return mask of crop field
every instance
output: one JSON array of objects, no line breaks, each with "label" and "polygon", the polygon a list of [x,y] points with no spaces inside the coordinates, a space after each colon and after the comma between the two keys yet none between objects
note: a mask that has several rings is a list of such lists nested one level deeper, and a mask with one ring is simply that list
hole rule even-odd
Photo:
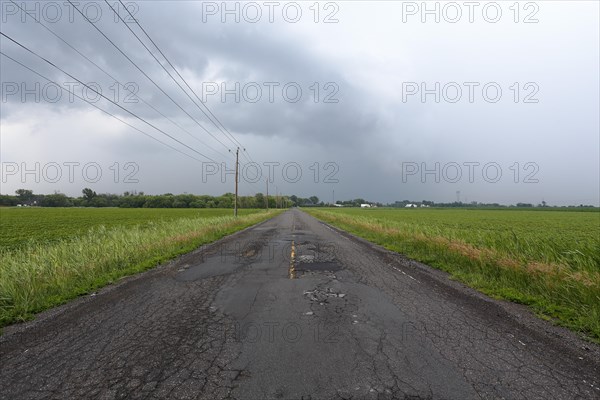
[{"label": "crop field", "polygon": [[36,313],[65,302],[77,296],[89,293],[122,277],[142,271],[191,251],[200,246],[272,217],[278,211],[250,210],[240,210],[240,217],[234,218],[232,209],[142,209],[4,208],[0,210],[1,239],[0,244],[0,327],[11,323],[29,319]]},{"label": "crop field", "polygon": [[[121,226],[130,226],[176,220],[180,218],[231,216],[233,212],[231,209],[176,209],[158,208],[154,209],[140,208],[62,208],[13,207],[9,208],[0,208],[0,250],[22,248],[28,245],[53,242],[63,239],[75,237],[86,233],[92,228],[102,226],[106,228]],[[239,209],[240,215],[245,215],[253,211],[245,209]]]},{"label": "crop field", "polygon": [[529,305],[541,316],[580,332],[600,342],[600,214],[599,210],[585,212],[563,211],[446,209],[320,209],[305,210],[319,219],[414,259],[448,272],[453,277],[491,296]]}]

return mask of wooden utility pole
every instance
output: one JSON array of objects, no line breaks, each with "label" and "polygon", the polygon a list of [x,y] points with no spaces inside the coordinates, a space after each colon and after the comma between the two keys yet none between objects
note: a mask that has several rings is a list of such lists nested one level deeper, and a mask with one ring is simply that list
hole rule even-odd
[{"label": "wooden utility pole", "polygon": [[269,206],[269,202],[268,187],[268,177],[266,180],[266,210],[268,211]]},{"label": "wooden utility pole", "polygon": [[235,191],[234,212],[234,216],[237,217],[238,215],[238,181],[239,161],[239,146],[236,150],[236,156],[235,177]]}]

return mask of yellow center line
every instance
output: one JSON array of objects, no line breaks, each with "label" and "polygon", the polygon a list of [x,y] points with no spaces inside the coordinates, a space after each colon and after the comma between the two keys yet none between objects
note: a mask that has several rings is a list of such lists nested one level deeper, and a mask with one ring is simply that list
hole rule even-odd
[{"label": "yellow center line", "polygon": [[295,264],[295,244],[294,240],[292,240],[291,249],[290,259],[289,272],[289,279],[295,279],[296,277]]}]

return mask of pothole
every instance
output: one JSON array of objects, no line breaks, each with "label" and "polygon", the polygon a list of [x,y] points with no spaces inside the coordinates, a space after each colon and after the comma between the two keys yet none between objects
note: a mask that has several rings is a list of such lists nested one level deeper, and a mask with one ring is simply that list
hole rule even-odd
[{"label": "pothole", "polygon": [[331,298],[344,298],[347,294],[333,291],[331,288],[327,288],[323,289],[316,288],[316,289],[309,291],[304,291],[304,295],[310,300],[314,302],[323,303],[327,302]]}]

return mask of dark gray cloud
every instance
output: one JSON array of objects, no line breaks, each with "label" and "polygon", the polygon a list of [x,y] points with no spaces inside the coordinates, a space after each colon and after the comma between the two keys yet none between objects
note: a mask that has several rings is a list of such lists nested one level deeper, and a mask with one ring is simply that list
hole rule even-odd
[{"label": "dark gray cloud", "polygon": [[[459,189],[470,200],[507,202],[547,200],[552,203],[598,203],[598,35],[598,4],[584,3],[567,8],[558,3],[543,3],[539,24],[514,24],[507,15],[500,23],[420,23],[418,18],[402,24],[402,3],[337,3],[339,24],[315,24],[307,4],[300,22],[292,25],[276,13],[274,22],[232,22],[222,23],[218,15],[203,20],[203,2],[138,2],[136,17],[199,95],[216,88],[219,92],[206,96],[206,104],[256,161],[296,162],[303,166],[303,179],[292,184],[279,177],[280,189],[303,195],[316,194],[328,200],[336,189],[336,198],[360,196],[374,200],[417,199],[454,200]],[[139,189],[151,192],[230,192],[230,182],[197,182],[199,164],[96,111],[92,106],[64,95],[54,104],[42,90],[46,82],[2,56],[2,162],[98,160],[107,165],[134,159],[141,167]],[[227,148],[235,147],[188,99],[122,23],[118,23],[104,2],[84,2],[91,12],[97,4],[103,10],[97,26],[169,95],[226,146],[210,137],[76,12],[71,22],[64,2],[56,2],[65,14],[58,22],[49,22],[49,14],[40,13],[42,22],[123,83],[133,83],[138,94],[165,116],[142,103],[124,103],[126,92],[112,80],[30,18],[23,23],[10,2],[2,1],[2,31],[55,63],[85,82],[96,82],[104,94],[151,123],[214,160],[232,162]],[[493,183],[483,178],[453,182],[445,175],[451,163],[496,163],[502,168],[503,180]],[[2,37],[1,50],[63,85],[72,80]],[[431,94],[422,101],[419,93],[405,99],[406,82],[425,83],[429,89],[456,81],[464,96],[456,103],[446,100],[453,92],[440,92],[440,102]],[[95,104],[182,151],[200,157],[103,99]],[[316,181],[309,167],[318,161],[320,169],[329,161],[339,166],[339,183]],[[41,181],[39,190],[77,193],[82,182],[50,183]],[[481,88],[490,81],[502,89],[502,100],[492,103],[483,98]],[[404,176],[407,164],[439,169],[439,183],[432,174]],[[97,184],[102,190],[115,192],[132,189],[105,179]],[[535,163],[537,183],[523,184],[526,163]],[[21,99],[21,85],[34,89],[36,82],[42,86],[39,103],[31,94]],[[3,183],[3,193],[31,183],[11,180]],[[466,82],[477,82],[474,101],[468,101]],[[230,90],[238,85],[239,100],[232,94],[221,97],[223,86]],[[50,2],[29,2],[28,9],[42,8]],[[244,190],[255,193],[263,187],[244,183]],[[528,94],[540,102],[531,104],[522,102]],[[10,96],[11,84],[19,84],[19,92]],[[137,26],[128,25],[143,38]],[[186,129],[195,139],[167,119]],[[515,84],[520,98],[515,103]]]}]

